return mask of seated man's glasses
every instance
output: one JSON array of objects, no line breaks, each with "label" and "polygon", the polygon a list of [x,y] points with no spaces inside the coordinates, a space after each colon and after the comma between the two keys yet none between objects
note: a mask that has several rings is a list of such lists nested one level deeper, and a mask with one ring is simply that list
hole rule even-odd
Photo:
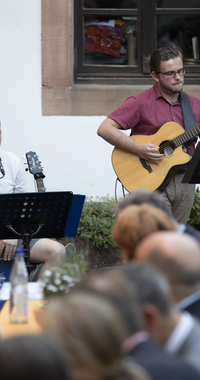
[{"label": "seated man's glasses", "polygon": [[183,76],[185,73],[185,69],[182,68],[176,71],[170,71],[165,73],[159,72],[157,73],[160,74],[165,75],[166,77],[170,79],[175,78],[178,73],[179,76]]}]

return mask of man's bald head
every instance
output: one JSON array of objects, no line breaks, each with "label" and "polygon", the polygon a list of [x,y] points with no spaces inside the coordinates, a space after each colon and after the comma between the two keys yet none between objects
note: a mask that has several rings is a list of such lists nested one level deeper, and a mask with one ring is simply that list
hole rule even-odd
[{"label": "man's bald head", "polygon": [[136,260],[150,262],[163,272],[171,284],[175,302],[176,302],[194,292],[200,289],[200,246],[196,239],[187,234],[179,234],[175,232],[169,232],[158,232],[151,235],[144,239],[137,247],[135,253]]}]

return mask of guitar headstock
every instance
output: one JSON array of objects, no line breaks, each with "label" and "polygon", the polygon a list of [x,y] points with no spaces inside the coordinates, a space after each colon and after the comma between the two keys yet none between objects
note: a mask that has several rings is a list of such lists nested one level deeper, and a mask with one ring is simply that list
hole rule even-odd
[{"label": "guitar headstock", "polygon": [[28,165],[28,169],[31,174],[33,174],[35,179],[37,180],[39,178],[45,178],[45,175],[43,173],[43,169],[40,162],[38,157],[36,153],[31,151],[30,151],[25,154],[27,161]]}]

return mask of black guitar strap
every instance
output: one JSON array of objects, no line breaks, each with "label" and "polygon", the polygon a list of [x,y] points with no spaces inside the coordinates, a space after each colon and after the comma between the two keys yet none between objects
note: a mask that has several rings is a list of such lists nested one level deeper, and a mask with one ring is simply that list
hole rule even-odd
[{"label": "black guitar strap", "polygon": [[[182,112],[184,121],[185,129],[186,131],[195,126],[196,124],[196,122],[188,97],[186,93],[182,91],[181,95],[180,93],[179,96],[179,100],[181,104]],[[189,145],[195,141],[195,138],[197,141],[197,137],[196,137],[184,144],[185,147],[189,146]]]},{"label": "black guitar strap", "polygon": [[182,97],[179,93],[179,100],[181,104],[182,112],[185,126],[185,130],[187,130],[195,126],[196,124],[196,120],[195,120],[193,112],[187,95],[185,92],[182,92]]}]

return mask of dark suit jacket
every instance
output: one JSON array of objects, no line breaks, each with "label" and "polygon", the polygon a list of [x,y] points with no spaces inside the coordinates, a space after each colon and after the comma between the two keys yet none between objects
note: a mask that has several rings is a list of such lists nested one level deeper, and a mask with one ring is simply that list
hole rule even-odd
[{"label": "dark suit jacket", "polygon": [[186,307],[185,310],[187,311],[200,320],[200,299],[198,300],[197,300]]},{"label": "dark suit jacket", "polygon": [[191,225],[187,224],[184,233],[188,233],[189,234],[198,240],[199,244],[200,242],[200,231],[196,229],[196,228]]},{"label": "dark suit jacket", "polygon": [[[174,306],[177,311],[178,310],[185,310],[200,320],[200,289],[199,292],[197,292],[187,297]],[[197,239],[200,244],[200,231],[191,225],[187,224],[184,232],[192,236]]]},{"label": "dark suit jacket", "polygon": [[130,356],[147,371],[153,380],[189,380],[200,379],[199,373],[182,359],[174,356],[165,352],[162,348],[158,346],[151,340],[147,340],[147,341],[140,343],[129,352],[128,356]]},{"label": "dark suit jacket", "polygon": [[175,305],[174,308],[177,311],[183,311],[183,310],[187,311],[199,320],[200,320],[200,290],[196,292],[185,298]]}]

